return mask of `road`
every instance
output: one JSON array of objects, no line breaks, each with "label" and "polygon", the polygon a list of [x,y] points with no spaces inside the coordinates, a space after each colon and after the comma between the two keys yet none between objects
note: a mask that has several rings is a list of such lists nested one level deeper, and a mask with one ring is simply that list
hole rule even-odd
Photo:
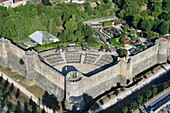
[{"label": "road", "polygon": [[84,20],[84,24],[87,24],[98,23],[107,21],[119,19],[115,16],[112,16],[112,17],[98,18],[85,21]]},{"label": "road", "polygon": [[9,79],[8,80],[9,83],[13,83],[13,84],[16,88],[21,89],[19,90],[30,98],[32,98],[32,99],[36,104],[40,106],[41,110],[42,109],[44,108],[47,113],[54,113],[53,110],[49,109],[48,109],[45,107],[43,107],[42,102],[41,103],[37,97],[36,97],[24,87],[22,86],[18,83],[6,75],[4,73],[0,72],[0,75],[3,76],[4,81],[5,80]]},{"label": "road", "polygon": [[138,110],[138,113],[150,113],[151,111],[155,111],[164,104],[168,102],[169,100],[170,102],[170,90],[167,90],[161,93],[161,94],[157,96],[151,101],[146,103],[142,108]]},{"label": "road", "polygon": [[[163,75],[163,73],[166,73],[168,69],[169,71],[170,69],[170,65],[166,65],[164,70],[163,68],[162,70],[162,67],[158,72],[153,75],[155,76],[152,76],[149,78],[143,80],[136,85],[132,87],[125,89],[125,91],[121,93],[117,96],[116,97],[111,99],[107,102],[102,105],[97,109],[94,111],[92,112],[95,113],[96,113],[104,110],[110,107],[111,106],[115,105],[115,104],[121,100],[125,99],[126,97],[130,95],[134,92],[135,92],[148,84],[157,78]],[[111,111],[111,108],[110,109]]]}]

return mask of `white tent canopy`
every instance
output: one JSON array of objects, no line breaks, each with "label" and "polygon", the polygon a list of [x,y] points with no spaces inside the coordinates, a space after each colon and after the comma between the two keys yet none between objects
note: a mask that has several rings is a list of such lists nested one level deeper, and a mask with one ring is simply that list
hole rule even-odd
[{"label": "white tent canopy", "polygon": [[46,40],[47,42],[47,40],[51,42],[57,42],[60,40],[58,38],[49,33],[45,31],[37,31],[33,33],[34,34],[29,35],[29,39],[30,38],[37,43],[41,45],[42,45],[46,44],[43,42]]}]

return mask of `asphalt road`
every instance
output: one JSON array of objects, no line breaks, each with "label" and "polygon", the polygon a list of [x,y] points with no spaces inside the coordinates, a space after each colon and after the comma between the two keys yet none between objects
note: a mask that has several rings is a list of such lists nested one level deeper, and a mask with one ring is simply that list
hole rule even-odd
[{"label": "asphalt road", "polygon": [[141,111],[140,109],[138,113],[151,113],[149,112],[154,111],[167,102],[170,101],[170,90],[169,90],[167,91],[166,91],[159,95],[159,97],[155,97],[153,101],[144,105],[143,107],[144,107]]}]

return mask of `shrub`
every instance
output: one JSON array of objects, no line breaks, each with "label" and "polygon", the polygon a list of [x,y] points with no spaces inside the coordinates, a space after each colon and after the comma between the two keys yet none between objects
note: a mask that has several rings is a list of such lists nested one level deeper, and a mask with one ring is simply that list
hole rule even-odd
[{"label": "shrub", "polygon": [[25,63],[22,58],[19,60],[19,63],[22,65],[26,64]]}]

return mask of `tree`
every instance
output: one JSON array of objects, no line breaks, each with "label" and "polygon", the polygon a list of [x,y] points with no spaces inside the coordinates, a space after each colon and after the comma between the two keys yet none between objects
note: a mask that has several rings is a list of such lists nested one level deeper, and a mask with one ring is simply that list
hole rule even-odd
[{"label": "tree", "polygon": [[57,34],[56,24],[54,18],[51,18],[49,24],[48,28],[48,32],[54,35],[58,35]]},{"label": "tree", "polygon": [[129,107],[125,106],[122,111],[124,112],[122,113],[128,113],[128,108]]},{"label": "tree", "polygon": [[169,23],[167,22],[162,22],[159,27],[159,30],[160,34],[164,35],[167,34],[168,34],[169,30]]},{"label": "tree", "polygon": [[141,25],[144,30],[149,31],[151,30],[153,26],[149,20],[146,19],[142,20],[142,21]]},{"label": "tree", "polygon": [[134,101],[130,103],[130,109],[131,111],[134,110],[138,107],[138,105],[136,101]]},{"label": "tree", "polygon": [[164,90],[169,87],[169,83],[165,82],[164,81],[163,86]]},{"label": "tree", "polygon": [[83,41],[84,41],[83,38],[84,38],[80,30],[77,30],[75,34],[75,38],[76,37],[78,42]]},{"label": "tree", "polygon": [[120,49],[118,50],[117,51],[118,55],[119,53],[119,57],[122,57],[120,58],[125,57],[126,57],[127,53],[127,50],[125,49]]},{"label": "tree", "polygon": [[57,17],[56,20],[56,24],[57,26],[61,26],[62,24],[62,22],[61,17]]},{"label": "tree", "polygon": [[143,96],[138,96],[138,101],[139,105],[142,105],[143,101]]},{"label": "tree", "polygon": [[133,42],[136,42],[137,39],[135,35],[134,34],[131,38]]},{"label": "tree", "polygon": [[67,31],[68,29],[69,34],[73,34],[74,32],[77,28],[77,23],[75,15],[73,15],[72,18],[71,18],[67,21],[66,22],[65,27]]},{"label": "tree", "polygon": [[148,100],[152,95],[152,92],[149,90],[147,90],[146,92],[147,102]]},{"label": "tree", "polygon": [[158,92],[158,90],[155,86],[153,89],[153,96],[155,96]]}]

